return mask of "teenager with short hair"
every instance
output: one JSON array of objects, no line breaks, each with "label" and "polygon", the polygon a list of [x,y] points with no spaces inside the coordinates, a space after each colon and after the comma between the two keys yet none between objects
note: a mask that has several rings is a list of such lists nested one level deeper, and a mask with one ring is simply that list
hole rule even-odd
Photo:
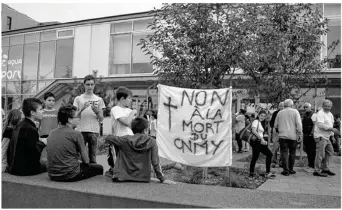
[{"label": "teenager with short hair", "polygon": [[81,132],[83,136],[84,142],[88,144],[88,148],[90,163],[96,163],[97,140],[99,136],[100,130],[100,123],[103,119],[103,109],[105,109],[105,105],[102,98],[94,94],[95,82],[95,78],[91,75],[89,75],[84,78],[84,83],[85,93],[81,95],[76,97],[73,104],[77,108],[78,112],[77,116],[81,118],[77,129]]},{"label": "teenager with short hair", "polygon": [[[81,132],[74,130],[78,123],[77,112],[76,114],[77,108],[71,105],[63,106],[58,110],[58,119],[60,126],[51,132],[47,140],[48,174],[51,180],[56,181],[77,181],[89,178],[94,176],[103,174],[103,168],[101,165],[93,163],[89,163],[89,159]],[[83,163],[79,163],[78,158],[80,154]]]},{"label": "teenager with short hair", "polygon": [[43,117],[41,121],[40,122],[39,129],[39,133],[41,138],[47,138],[49,134],[52,130],[58,128],[57,115],[58,110],[53,108],[55,104],[55,96],[53,93],[49,92],[48,92],[44,94],[44,103],[45,107],[43,111]]},{"label": "teenager with short hair", "polygon": [[161,183],[170,184],[174,184],[174,181],[166,180],[163,174],[159,163],[158,148],[156,140],[148,135],[147,136],[148,128],[148,120],[139,117],[132,120],[131,127],[134,135],[126,135],[121,137],[112,135],[107,136],[105,140],[106,143],[115,145],[118,149],[118,154],[115,166],[114,167],[113,181],[131,181],[150,182],[151,176],[151,162],[157,177]]},{"label": "teenager with short hair", "polygon": [[1,148],[2,154],[2,172],[5,172],[7,169],[8,164],[7,157],[7,152],[10,140],[11,140],[14,127],[18,124],[21,119],[21,111],[18,109],[14,109],[10,111],[8,115],[6,124],[5,125],[5,129],[2,136],[2,150]]},{"label": "teenager with short hair", "polygon": [[[136,115],[137,111],[129,108],[130,105],[132,100],[131,97],[132,97],[132,93],[128,88],[121,86],[116,91],[116,93],[117,105],[112,108],[110,113],[111,117],[112,133],[115,136],[133,135],[133,133],[130,126],[133,119]],[[109,150],[108,164],[109,164],[111,168],[106,172],[106,176],[112,177],[113,175],[114,161],[115,163],[116,155],[115,149],[112,145]]]},{"label": "teenager with short hair", "polygon": [[46,171],[46,167],[45,163],[40,162],[41,153],[46,144],[46,142],[39,141],[39,135],[38,130],[34,122],[42,119],[43,115],[42,102],[35,98],[28,98],[23,101],[22,108],[25,118],[17,124],[13,131],[11,140],[9,144],[8,153],[8,171],[10,174],[22,176],[35,175]]}]

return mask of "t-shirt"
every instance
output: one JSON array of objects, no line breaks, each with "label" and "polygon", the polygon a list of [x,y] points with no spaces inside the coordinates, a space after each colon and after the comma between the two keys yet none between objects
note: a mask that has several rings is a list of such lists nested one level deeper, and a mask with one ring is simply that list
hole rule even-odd
[{"label": "t-shirt", "polygon": [[264,129],[262,125],[259,120],[254,120],[252,123],[252,128],[256,128],[257,129],[257,133],[262,137],[265,135],[263,135],[264,133]]},{"label": "t-shirt", "polygon": [[81,133],[69,127],[63,125],[58,128],[52,131],[47,139],[47,144],[46,148],[47,152],[47,169],[49,177],[54,180],[64,180],[73,178],[80,173],[80,164],[78,160],[79,155],[83,150],[83,154],[87,154],[83,138]]},{"label": "t-shirt", "polygon": [[58,123],[57,116],[58,110],[54,109],[52,110],[48,110],[44,109],[43,113],[43,117],[41,121],[40,120],[39,135],[41,136],[45,135],[49,135],[50,132],[58,127]]},{"label": "t-shirt", "polygon": [[78,111],[82,110],[85,106],[85,105],[88,101],[90,105],[84,110],[83,110],[81,114],[81,118],[78,126],[77,129],[78,130],[82,132],[86,132],[99,133],[100,131],[99,121],[97,116],[93,111],[91,108],[92,103],[93,104],[100,110],[105,108],[105,106],[104,102],[102,98],[97,96],[94,94],[90,96],[83,94],[81,95],[76,97],[74,101],[73,105],[77,107]]},{"label": "t-shirt", "polygon": [[314,138],[318,138],[323,137],[321,138],[329,139],[333,134],[333,132],[331,131],[327,131],[318,127],[318,123],[324,124],[330,128],[333,127],[334,122],[334,118],[331,112],[327,113],[326,113],[322,110],[321,110],[317,113],[316,118],[316,122],[314,130]]},{"label": "t-shirt", "polygon": [[245,126],[245,116],[241,114],[239,114],[236,118],[236,128],[235,126],[236,130],[236,133],[239,133]]},{"label": "t-shirt", "polygon": [[111,122],[113,131],[113,135],[116,136],[133,135],[133,133],[130,127],[127,126],[118,121],[118,119],[124,117],[128,117],[132,110],[128,108],[124,108],[119,106],[114,106],[111,110]]}]

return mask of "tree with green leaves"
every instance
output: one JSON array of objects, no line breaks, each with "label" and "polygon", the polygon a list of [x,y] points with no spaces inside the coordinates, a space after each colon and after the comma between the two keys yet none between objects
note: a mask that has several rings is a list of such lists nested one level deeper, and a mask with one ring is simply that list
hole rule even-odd
[{"label": "tree with green leaves", "polygon": [[[327,48],[320,39],[322,35],[327,35],[327,20],[323,18],[318,5],[306,4],[195,4],[164,4],[160,10],[153,11],[155,15],[153,23],[149,27],[155,32],[141,40],[141,48],[150,56],[152,64],[156,67],[155,72],[158,76],[160,83],[174,86],[192,88],[220,88],[225,75],[229,75],[230,79],[235,76],[234,88],[245,88],[249,90],[250,97],[261,96],[271,103],[277,104],[285,98],[300,97],[298,90],[302,87],[312,87],[319,82],[325,82],[324,71],[327,67],[328,62],[326,58],[321,61],[320,52]],[[339,41],[337,40],[328,50],[333,51]],[[242,76],[233,75],[237,70],[241,70]]]}]

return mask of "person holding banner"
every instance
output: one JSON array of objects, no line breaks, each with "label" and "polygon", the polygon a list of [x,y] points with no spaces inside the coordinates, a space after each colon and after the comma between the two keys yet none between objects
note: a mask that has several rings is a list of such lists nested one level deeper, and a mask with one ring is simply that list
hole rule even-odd
[{"label": "person holding banner", "polygon": [[256,163],[259,157],[260,152],[264,154],[266,157],[266,173],[263,175],[268,178],[274,178],[275,176],[270,170],[271,167],[272,153],[267,146],[267,141],[264,140],[264,131],[265,131],[262,125],[262,123],[266,118],[267,114],[265,110],[261,110],[258,114],[257,118],[252,123],[252,132],[254,136],[250,138],[250,144],[252,148],[252,157],[250,165],[250,173],[249,177],[252,178],[255,176],[255,171],[254,173]]}]

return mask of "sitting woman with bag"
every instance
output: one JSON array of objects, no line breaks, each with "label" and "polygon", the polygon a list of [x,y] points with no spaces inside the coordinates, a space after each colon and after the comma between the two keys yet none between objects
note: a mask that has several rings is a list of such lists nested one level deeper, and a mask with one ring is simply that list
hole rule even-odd
[{"label": "sitting woman with bag", "polygon": [[272,153],[267,146],[267,141],[264,140],[264,129],[261,122],[265,120],[266,116],[266,111],[262,110],[258,113],[258,117],[252,123],[251,129],[252,127],[252,132],[249,138],[249,142],[252,148],[252,157],[250,165],[250,173],[249,177],[252,178],[255,176],[254,168],[255,170],[255,165],[259,157],[260,152],[264,154],[266,157],[266,172],[263,176],[270,178],[274,178],[275,176],[274,174],[270,172],[271,161],[272,157]]}]

